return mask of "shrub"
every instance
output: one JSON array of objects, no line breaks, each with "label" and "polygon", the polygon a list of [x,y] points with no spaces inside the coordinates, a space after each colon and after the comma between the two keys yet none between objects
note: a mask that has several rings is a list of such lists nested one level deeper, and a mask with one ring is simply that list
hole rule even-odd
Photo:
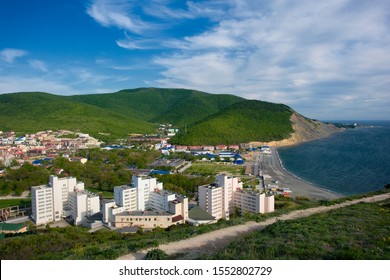
[{"label": "shrub", "polygon": [[163,250],[159,249],[156,248],[156,249],[149,250],[144,258],[146,260],[162,260],[167,259],[168,256]]}]

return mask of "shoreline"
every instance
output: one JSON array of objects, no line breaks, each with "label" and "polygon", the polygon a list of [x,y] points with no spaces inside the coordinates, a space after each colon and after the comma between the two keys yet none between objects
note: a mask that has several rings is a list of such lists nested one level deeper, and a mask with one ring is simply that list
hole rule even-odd
[{"label": "shoreline", "polygon": [[[343,197],[344,195],[324,188],[313,183],[305,180],[290,172],[284,168],[282,160],[280,158],[276,147],[271,147],[271,155],[267,155],[260,153],[256,154],[257,159],[255,161],[255,166],[257,160],[260,167],[261,165],[261,172],[265,177],[264,184],[267,185],[268,184],[275,185],[281,188],[288,188],[292,191],[291,197],[303,196],[310,199],[323,200],[328,200],[337,199]],[[277,183],[274,181],[278,181]]]},{"label": "shoreline", "polygon": [[346,196],[342,194],[328,189],[324,187],[318,185],[314,183],[304,179],[291,172],[284,167],[283,162],[277,150],[277,146],[272,148],[274,151],[280,167],[284,172],[303,182],[312,186],[312,187],[322,191],[324,191],[328,193],[333,196],[333,195],[338,197],[334,197],[337,198],[343,197]]}]

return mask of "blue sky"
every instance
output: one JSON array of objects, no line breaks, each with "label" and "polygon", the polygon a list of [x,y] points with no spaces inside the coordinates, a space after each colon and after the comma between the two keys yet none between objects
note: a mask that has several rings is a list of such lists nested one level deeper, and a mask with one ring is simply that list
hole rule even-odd
[{"label": "blue sky", "polygon": [[63,1],[41,0],[2,0],[0,4],[0,93],[24,91],[42,91],[64,95],[112,92],[125,88],[150,87],[188,88],[214,93],[227,93],[249,98],[287,104],[306,116],[319,119],[390,119],[390,1],[376,0],[329,0],[325,1],[249,0],[180,1],[166,0],[133,1],[129,0],[69,0]]}]

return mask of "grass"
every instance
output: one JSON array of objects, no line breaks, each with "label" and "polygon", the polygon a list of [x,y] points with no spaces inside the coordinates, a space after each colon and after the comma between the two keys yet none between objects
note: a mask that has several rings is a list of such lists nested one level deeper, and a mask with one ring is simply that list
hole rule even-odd
[{"label": "grass", "polygon": [[210,256],[203,256],[202,259],[250,259],[386,259],[390,259],[390,199],[384,202],[372,203],[362,203],[296,220],[286,221],[279,221],[269,226],[262,231],[251,233],[233,242],[223,249]]},{"label": "grass", "polygon": [[4,208],[14,206],[18,206],[16,205],[22,206],[24,205],[31,206],[31,199],[7,199],[5,200],[0,200],[0,208]]},{"label": "grass", "polygon": [[234,175],[243,175],[245,171],[245,167],[241,165],[222,164],[214,163],[203,163],[195,162],[183,173],[188,174],[206,175],[214,175],[218,173],[222,173],[225,172]]}]

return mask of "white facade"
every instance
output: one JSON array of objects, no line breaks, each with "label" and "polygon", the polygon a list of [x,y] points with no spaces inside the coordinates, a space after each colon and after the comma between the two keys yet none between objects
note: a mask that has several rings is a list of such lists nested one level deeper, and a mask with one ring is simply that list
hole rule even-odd
[{"label": "white facade", "polygon": [[90,192],[84,190],[82,191],[77,191],[70,193],[69,197],[70,211],[72,217],[75,225],[80,225],[84,223],[88,217],[100,212],[100,203],[99,196]]},{"label": "white facade", "polygon": [[[56,176],[50,176],[49,186],[39,186],[31,188],[33,206],[32,207],[32,216],[36,224],[44,224],[61,220],[64,217],[71,215],[74,220],[76,225],[78,225],[88,217],[100,211],[100,201],[98,196],[84,190],[84,182],[77,182],[75,177],[59,178]],[[45,208],[45,215],[43,215],[43,208]]]},{"label": "white facade", "polygon": [[72,177],[61,178],[51,175],[49,185],[53,190],[53,204],[55,217],[54,220],[59,221],[63,217],[68,215],[70,208],[69,201],[69,193],[79,190],[84,190],[84,183],[80,182],[77,182],[76,178]]},{"label": "white facade", "polygon": [[226,218],[225,214],[227,213],[223,207],[223,188],[215,185],[210,185],[208,186],[202,186],[198,188],[199,207],[201,208],[207,212],[218,220],[219,219]]},{"label": "white facade", "polygon": [[149,208],[156,211],[169,211],[169,202],[172,201],[176,199],[176,194],[170,192],[165,190],[155,190],[150,193],[150,199]]},{"label": "white facade", "polygon": [[235,207],[242,213],[246,211],[253,213],[266,213],[274,211],[274,196],[267,196],[256,192],[246,191],[242,189],[242,183],[237,180],[239,179],[223,175],[217,175],[217,184],[208,185],[199,187],[198,194],[199,207],[201,208],[217,219],[229,219],[230,214],[232,214]]},{"label": "white facade", "polygon": [[275,200],[273,195],[271,196],[265,196],[264,206],[265,204],[264,209],[265,213],[267,213],[274,212]]},{"label": "white facade", "polygon": [[131,185],[124,185],[122,186],[118,186],[114,188],[114,199],[115,201],[118,206],[124,207],[125,211],[134,211],[138,209],[137,189],[133,186]]},{"label": "white facade", "polygon": [[149,208],[150,192],[151,192],[156,189],[160,191],[163,187],[162,188],[162,183],[157,183],[157,179],[156,178],[140,176],[135,176],[135,174],[132,178],[132,182],[137,191],[138,192],[137,197],[138,210],[144,211],[144,210]]},{"label": "white facade", "polygon": [[53,197],[52,188],[51,188],[44,185],[40,186],[36,186],[31,188],[32,205],[32,218],[35,222],[35,224],[39,225],[48,223],[53,222],[54,218],[53,209]]},{"label": "white facade", "polygon": [[[188,217],[188,198],[180,196],[165,190],[163,190],[163,183],[157,182],[157,178],[134,176],[132,178],[132,184],[114,187],[114,201],[106,202],[103,206],[103,222],[109,225],[114,224],[117,219],[115,217],[120,214],[124,216],[123,212],[129,213],[144,212],[147,210],[153,210],[158,212],[181,213],[173,216],[173,217],[182,216],[185,221]],[[177,217],[178,219],[182,217]]]}]

